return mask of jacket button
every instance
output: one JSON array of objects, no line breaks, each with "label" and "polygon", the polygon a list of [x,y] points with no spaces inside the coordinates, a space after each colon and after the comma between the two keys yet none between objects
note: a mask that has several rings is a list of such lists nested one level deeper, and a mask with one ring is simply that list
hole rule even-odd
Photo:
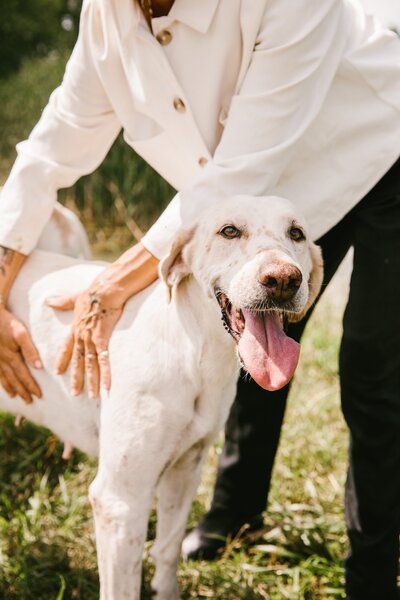
[{"label": "jacket button", "polygon": [[164,46],[169,44],[170,43],[172,39],[172,35],[170,31],[165,29],[158,33],[156,37],[157,41],[162,45]]},{"label": "jacket button", "polygon": [[198,161],[198,163],[200,166],[201,167],[205,167],[208,162],[208,159],[204,157],[200,157]]},{"label": "jacket button", "polygon": [[174,97],[173,105],[176,111],[183,113],[186,111],[186,107],[185,104],[181,98],[177,97],[175,99]]}]

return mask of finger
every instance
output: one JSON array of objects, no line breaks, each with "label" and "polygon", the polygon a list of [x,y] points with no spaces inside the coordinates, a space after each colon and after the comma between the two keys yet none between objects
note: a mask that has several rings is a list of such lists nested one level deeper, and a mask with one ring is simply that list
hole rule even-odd
[{"label": "finger", "polygon": [[6,375],[0,369],[0,384],[10,397],[14,398],[16,395],[16,393],[12,386],[6,377]]},{"label": "finger", "polygon": [[100,379],[100,371],[96,349],[95,345],[92,340],[90,332],[87,332],[85,339],[85,373],[88,392],[90,398],[94,399],[99,395]]},{"label": "finger", "polygon": [[25,419],[23,415],[19,414],[18,414],[15,419],[15,427],[18,428],[20,427],[24,420]]},{"label": "finger", "polygon": [[101,314],[98,329],[93,331],[93,340],[95,344],[98,357],[98,361],[100,368],[100,384],[102,388],[109,390],[111,386],[111,373],[108,350],[108,346],[110,338],[123,310],[112,311],[108,316]]},{"label": "finger", "polygon": [[71,360],[74,347],[74,332],[72,328],[68,336],[65,340],[60,352],[57,358],[55,368],[57,374],[63,374],[66,370]]},{"label": "finger", "polygon": [[19,346],[25,361],[28,365],[36,369],[42,369],[43,367],[37,348],[35,346],[29,333],[25,327],[22,325],[16,336],[16,340]]},{"label": "finger", "polygon": [[16,377],[19,381],[30,394],[34,395],[39,398],[42,396],[41,390],[37,383],[30,372],[20,354],[17,354],[10,364],[10,365]]},{"label": "finger", "polygon": [[20,396],[27,404],[31,404],[33,400],[29,392],[17,378],[14,372],[9,365],[2,364],[2,368],[3,372],[6,376],[7,380],[16,393],[16,395]]},{"label": "finger", "polygon": [[111,386],[111,374],[109,358],[107,343],[99,341],[96,345],[97,357],[100,370],[100,385],[107,390],[109,390]]},{"label": "finger", "polygon": [[69,296],[57,296],[51,297],[46,300],[47,305],[55,309],[64,311],[73,310],[75,306],[77,295],[73,295]]},{"label": "finger", "polygon": [[71,374],[71,391],[72,395],[77,396],[82,392],[84,379],[84,371],[85,367],[84,360],[84,345],[82,339],[76,340],[73,348],[71,365],[72,369]]}]

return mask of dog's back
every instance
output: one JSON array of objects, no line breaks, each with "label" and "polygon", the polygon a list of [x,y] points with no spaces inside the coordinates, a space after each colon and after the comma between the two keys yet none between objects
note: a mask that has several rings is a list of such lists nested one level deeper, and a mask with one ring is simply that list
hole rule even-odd
[{"label": "dog's back", "polygon": [[[107,263],[83,262],[72,258],[37,250],[29,256],[14,285],[9,300],[10,309],[29,329],[42,359],[44,370],[35,371],[34,375],[43,391],[43,398],[27,405],[19,398],[10,398],[0,387],[0,407],[9,412],[22,415],[37,424],[48,427],[61,439],[91,454],[98,454],[100,414],[105,409],[109,418],[116,418],[119,411],[124,413],[124,426],[134,429],[148,421],[148,413],[153,411],[153,421],[161,419],[164,427],[184,430],[199,414],[199,404],[195,415],[193,402],[203,388],[215,385],[209,369],[202,373],[203,340],[208,336],[207,350],[211,352],[214,345],[206,330],[210,319],[199,324],[199,309],[195,310],[200,301],[196,293],[191,300],[183,294],[179,306],[175,303],[169,304],[162,283],[157,282],[128,301],[110,343],[110,357],[113,382],[111,394],[100,412],[101,400],[90,400],[85,390],[78,398],[69,393],[69,371],[63,376],[55,374],[54,367],[62,342],[68,334],[74,313],[52,310],[45,301],[50,297],[74,294],[86,288]],[[192,437],[187,430],[188,444]],[[218,381],[221,375],[219,371],[216,375]],[[204,426],[209,426],[207,417]],[[204,415],[200,419],[203,427]],[[179,447],[173,450],[179,454]],[[184,437],[181,444],[186,445]]]}]

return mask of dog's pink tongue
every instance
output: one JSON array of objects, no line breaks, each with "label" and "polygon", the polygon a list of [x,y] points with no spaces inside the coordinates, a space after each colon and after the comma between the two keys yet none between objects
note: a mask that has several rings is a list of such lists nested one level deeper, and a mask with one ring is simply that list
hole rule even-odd
[{"label": "dog's pink tongue", "polygon": [[255,381],[262,387],[270,391],[278,390],[288,383],[294,374],[300,356],[300,345],[284,333],[282,325],[278,315],[271,313],[254,312],[247,310],[242,310],[245,320],[245,329],[238,343],[239,354],[246,368]]}]

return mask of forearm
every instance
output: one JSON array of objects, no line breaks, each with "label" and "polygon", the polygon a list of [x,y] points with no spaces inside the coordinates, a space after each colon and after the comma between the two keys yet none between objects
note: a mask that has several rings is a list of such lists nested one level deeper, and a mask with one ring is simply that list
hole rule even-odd
[{"label": "forearm", "polygon": [[143,245],[139,243],[132,247],[97,277],[93,285],[96,292],[104,293],[115,300],[117,304],[124,303],[132,296],[145,288],[156,280],[158,276],[158,259],[153,256]]},{"label": "forearm", "polygon": [[0,307],[6,304],[10,290],[15,279],[26,259],[26,256],[18,252],[4,246],[0,246]]}]

